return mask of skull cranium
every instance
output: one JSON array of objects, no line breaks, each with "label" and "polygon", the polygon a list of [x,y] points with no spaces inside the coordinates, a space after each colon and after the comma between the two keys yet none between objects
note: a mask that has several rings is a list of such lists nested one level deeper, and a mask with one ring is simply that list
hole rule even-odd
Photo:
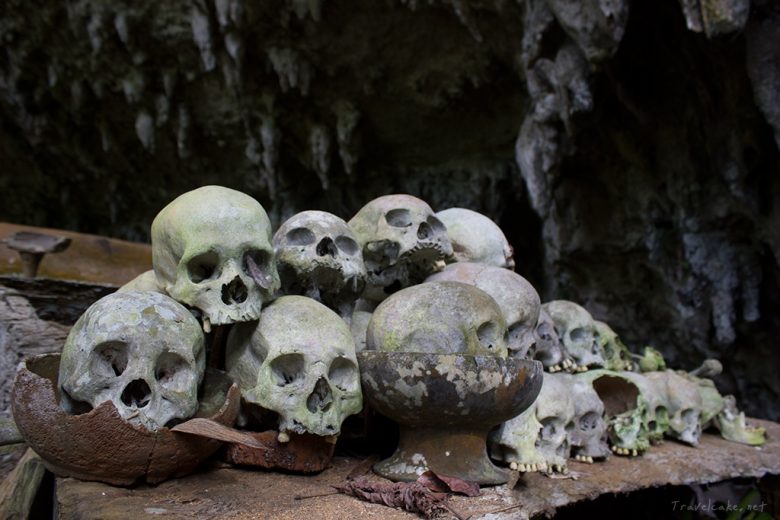
[{"label": "skull cranium", "polygon": [[581,306],[573,302],[564,300],[557,300],[543,304],[543,307],[553,320],[556,331],[564,348],[577,365],[579,371],[584,371],[590,368],[600,368],[604,367],[605,362],[596,339],[596,333],[594,321],[589,312]]},{"label": "skull cranium", "polygon": [[108,295],[89,307],[73,327],[64,345],[60,364],[59,383],[62,390],[63,406],[70,413],[85,411],[85,403],[93,408],[106,401],[111,401],[121,416],[130,423],[140,425],[150,430],[157,430],[175,421],[190,418],[198,409],[198,387],[203,377],[205,365],[204,336],[197,321],[187,309],[163,294],[151,292],[125,292]]},{"label": "skull cranium", "polygon": [[452,244],[454,262],[470,262],[495,266],[514,270],[513,250],[499,226],[494,223],[491,219],[475,211],[463,208],[450,208],[439,212],[435,214],[445,225]]}]

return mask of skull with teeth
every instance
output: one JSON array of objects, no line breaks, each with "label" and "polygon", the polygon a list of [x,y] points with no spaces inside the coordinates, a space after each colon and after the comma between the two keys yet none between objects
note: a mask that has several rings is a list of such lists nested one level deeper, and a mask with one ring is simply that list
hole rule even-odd
[{"label": "skull with teeth", "polygon": [[356,301],[364,289],[366,273],[360,248],[345,221],[334,215],[321,211],[304,211],[293,216],[284,223],[274,235],[273,241],[283,294],[293,294],[304,295],[319,301],[346,318],[350,317]]},{"label": "skull with teeth", "polygon": [[348,222],[361,247],[367,271],[367,283],[363,298],[375,302],[381,302],[390,294],[400,289],[421,283],[425,278],[436,271],[452,253],[452,247],[445,227],[425,202],[413,196],[399,194],[380,197],[368,203]]},{"label": "skull with teeth", "polygon": [[703,407],[700,393],[696,384],[689,379],[671,370],[660,372],[647,372],[646,377],[655,383],[665,394],[666,406],[669,412],[669,427],[666,434],[678,440],[694,446],[698,445],[702,430],[701,416]]},{"label": "skull with teeth", "polygon": [[502,231],[491,219],[477,212],[462,208],[450,208],[439,212],[435,215],[445,224],[452,245],[454,262],[470,262],[495,266],[510,269],[514,269],[513,251]]},{"label": "skull with teeth", "polygon": [[378,306],[369,323],[366,338],[366,350],[421,352],[439,354],[456,354],[507,357],[507,327],[499,307],[487,293],[471,285],[449,281],[439,281],[420,284],[402,290],[388,298]]},{"label": "skull with teeth", "polygon": [[184,420],[192,416],[198,409],[198,387],[203,377],[205,368],[204,337],[197,321],[187,309],[163,294],[151,292],[127,292],[108,295],[95,303],[81,316],[70,332],[62,351],[59,378],[63,408],[70,413],[80,413],[109,400],[127,422],[155,431],[175,421]]},{"label": "skull with teeth", "polygon": [[510,464],[511,468],[527,471],[567,472],[567,460],[570,454],[570,434],[575,426],[575,404],[570,392],[568,374],[545,374],[541,391],[534,404],[522,414],[501,425],[490,437],[491,454],[496,458]]},{"label": "skull with teeth", "polygon": [[448,266],[442,272],[432,275],[426,281],[455,281],[472,285],[486,292],[497,302],[508,325],[508,347],[512,356],[525,358],[535,340],[534,329],[537,322],[540,306],[540,297],[531,284],[521,276],[507,269],[494,266],[467,262],[459,262]]},{"label": "skull with teeth", "polygon": [[605,368],[615,371],[630,371],[635,369],[635,364],[632,359],[631,353],[615,332],[605,323],[601,321],[594,320],[596,340],[601,350],[605,363]]},{"label": "skull with teeth", "polygon": [[587,310],[574,302],[561,300],[544,303],[543,307],[552,319],[557,333],[564,348],[577,365],[579,371],[584,371],[590,368],[601,368],[606,365],[596,338],[596,331],[593,318]]},{"label": "skull with teeth", "polygon": [[608,440],[613,452],[619,455],[635,456],[647,450],[650,445],[649,433],[646,426],[647,420],[647,400],[641,396],[642,389],[635,381],[627,377],[631,373],[602,370],[593,370],[577,376],[581,380],[589,383],[603,403],[608,425]]},{"label": "skull with teeth", "polygon": [[354,344],[349,328],[337,314],[315,300],[300,296],[283,296],[264,309],[258,321],[235,325],[228,336],[226,366],[229,373],[241,388],[244,401],[277,414],[280,439],[290,432],[301,434],[306,433],[328,437],[339,435],[344,418],[361,411],[362,395]]},{"label": "skull with teeth", "polygon": [[549,372],[554,373],[563,370],[570,370],[576,367],[574,363],[562,347],[552,319],[543,306],[540,308],[539,317],[534,330],[534,343],[529,350],[528,356],[536,360],[540,361]]},{"label": "skull with teeth", "polygon": [[571,432],[570,437],[573,457],[582,462],[593,462],[593,460],[606,458],[610,453],[607,442],[607,424],[604,418],[605,412],[603,403],[589,382],[580,376],[570,375],[564,378],[564,382],[568,379],[570,393],[573,397],[575,407],[574,414],[574,427]]},{"label": "skull with teeth", "polygon": [[208,332],[211,324],[221,325],[257,319],[263,305],[270,300],[279,283],[271,242],[271,225],[266,213],[258,202],[246,194],[220,186],[205,186],[181,195],[162,210],[152,223],[152,251],[154,272],[161,288],[170,296],[202,313],[204,329]]}]

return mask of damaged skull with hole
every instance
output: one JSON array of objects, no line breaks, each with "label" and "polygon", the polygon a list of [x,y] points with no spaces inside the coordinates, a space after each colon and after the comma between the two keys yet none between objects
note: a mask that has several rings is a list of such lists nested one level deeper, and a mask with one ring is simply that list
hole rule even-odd
[{"label": "damaged skull with hole", "polygon": [[539,317],[534,330],[534,342],[531,346],[528,357],[541,362],[547,371],[551,373],[559,372],[563,370],[572,371],[576,369],[576,365],[568,354],[563,348],[555,328],[555,323],[542,305],[539,312]]},{"label": "damaged skull with hole", "polygon": [[575,426],[575,404],[570,391],[570,374],[545,374],[541,391],[533,405],[520,415],[503,424],[490,435],[490,451],[493,458],[509,464],[510,468],[523,472],[568,473],[567,460],[570,455],[570,434]]},{"label": "damaged skull with hole", "polygon": [[490,295],[498,304],[507,324],[508,330],[507,344],[511,357],[528,358],[529,350],[535,341],[534,331],[538,318],[541,301],[536,290],[525,278],[510,270],[494,266],[467,262],[459,262],[447,266],[442,272],[432,275],[426,281],[455,281],[475,286]]},{"label": "damaged skull with hole", "polygon": [[454,281],[436,281],[413,286],[396,293],[378,306],[369,323],[366,338],[366,349],[390,352],[415,352],[437,354],[456,354],[507,357],[507,327],[499,306],[487,293],[473,286]]},{"label": "damaged skull with hole", "polygon": [[244,403],[275,413],[278,418],[277,428],[280,442],[288,442],[290,434],[312,434],[336,440],[345,418],[359,412],[362,407],[362,395],[354,344],[349,327],[336,313],[315,300],[300,296],[282,296],[262,311],[259,321],[239,324],[233,327],[228,337],[226,365],[229,374],[240,386]]},{"label": "damaged skull with hole", "polygon": [[129,423],[154,431],[191,417],[198,410],[198,388],[205,370],[204,337],[198,322],[186,308],[163,294],[151,292],[126,292],[111,294],[96,302],[80,317],[69,334],[62,351],[59,378],[63,408],[70,414],[84,413],[106,401],[112,402],[121,417]]},{"label": "damaged skull with hole", "polygon": [[366,273],[361,250],[351,230],[341,218],[323,211],[304,211],[293,216],[284,223],[274,235],[273,242],[281,284],[281,293],[289,295],[303,295],[321,302],[345,319],[350,319],[356,301],[364,290]]},{"label": "damaged skull with hole", "polygon": [[513,270],[515,266],[513,255],[513,250],[499,226],[488,217],[472,210],[461,208],[449,208],[435,214],[446,226],[453,250],[452,262],[470,262],[489,265]]},{"label": "damaged skull with hole", "polygon": [[220,325],[256,320],[264,304],[270,301],[279,284],[271,240],[271,224],[263,207],[252,197],[237,191],[217,186],[206,186],[183,194],[169,204],[157,215],[152,224],[152,251],[154,271],[159,284],[169,296],[201,313],[204,331],[209,332],[212,325]]},{"label": "damaged skull with hole", "polygon": [[361,247],[367,272],[367,280],[363,298],[376,304],[400,289],[421,283],[425,278],[443,268],[445,260],[452,255],[452,247],[445,226],[435,215],[427,203],[410,195],[396,194],[377,198],[367,204],[348,222]]},{"label": "damaged skull with hole", "polygon": [[549,315],[553,322],[557,334],[563,347],[576,365],[575,371],[582,372],[594,368],[601,368],[605,367],[605,361],[596,338],[596,331],[593,318],[587,310],[574,302],[563,300],[557,300],[543,304],[543,308]]}]

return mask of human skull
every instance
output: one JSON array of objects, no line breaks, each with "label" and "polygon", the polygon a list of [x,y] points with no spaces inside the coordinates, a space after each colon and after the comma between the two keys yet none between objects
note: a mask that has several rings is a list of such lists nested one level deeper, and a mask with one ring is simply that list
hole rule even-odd
[{"label": "human skull", "polygon": [[596,339],[605,362],[605,369],[616,371],[635,371],[636,365],[632,359],[630,352],[617,335],[605,322],[594,320]]},{"label": "human skull", "polygon": [[525,472],[535,471],[567,472],[567,460],[570,454],[570,432],[574,429],[575,405],[569,390],[569,374],[545,374],[541,390],[534,404],[522,414],[501,425],[490,437],[491,452],[494,457],[510,464],[510,468]]},{"label": "human skull", "polygon": [[153,266],[158,281],[167,294],[182,303],[199,310],[203,314],[204,328],[208,333],[211,324],[221,325],[257,319],[263,305],[270,300],[279,283],[271,242],[271,225],[266,213],[258,202],[246,194],[220,186],[205,186],[181,195],[169,204],[157,215],[151,226]]},{"label": "human skull", "polygon": [[513,250],[499,226],[489,218],[477,212],[463,208],[450,208],[439,212],[435,214],[446,226],[453,250],[453,258],[455,262],[471,262],[495,266],[514,270]]},{"label": "human skull", "polygon": [[129,423],[155,431],[177,421],[191,417],[198,409],[198,387],[203,377],[205,368],[204,337],[199,324],[188,310],[167,296],[152,292],[127,292],[110,294],[90,306],[71,329],[62,351],[59,376],[63,408],[70,413],[80,413],[111,400],[121,417]]},{"label": "human skull", "polygon": [[603,403],[589,382],[581,377],[573,375],[560,374],[559,376],[569,384],[569,392],[574,402],[574,426],[571,431],[570,436],[572,451],[571,456],[581,462],[591,463],[596,459],[602,459],[608,457],[610,452],[607,442],[607,424],[605,420],[605,409]]},{"label": "human skull", "polygon": [[563,370],[573,370],[576,366],[569,356],[563,348],[555,328],[554,322],[543,306],[540,308],[539,317],[534,332],[534,343],[529,350],[528,356],[536,360],[540,361],[549,372],[554,373]]},{"label": "human skull", "polygon": [[666,402],[669,413],[669,428],[666,435],[691,445],[698,445],[702,430],[701,418],[702,412],[702,400],[696,384],[689,379],[671,370],[660,372],[649,372],[645,374],[647,378],[655,382],[659,388],[665,389]]},{"label": "human skull", "polygon": [[556,331],[564,348],[577,365],[579,371],[584,371],[593,368],[604,368],[605,362],[596,339],[596,332],[593,318],[587,310],[574,302],[561,300],[544,303],[543,307],[553,320]]},{"label": "human skull", "polygon": [[424,283],[404,289],[392,295],[377,307],[368,325],[366,340],[366,350],[398,351],[438,354],[456,354],[507,357],[507,327],[498,305],[487,293],[473,286],[457,282],[444,281]]},{"label": "human skull", "polygon": [[657,381],[643,374],[624,371],[619,374],[634,384],[639,391],[638,398],[640,402],[638,404],[642,409],[642,420],[644,428],[647,432],[648,439],[651,443],[656,444],[661,442],[670,425],[669,412],[667,407],[665,389],[659,386]]},{"label": "human skull", "polygon": [[273,241],[281,284],[281,293],[289,295],[304,295],[319,301],[345,318],[349,318],[356,301],[364,289],[366,273],[361,250],[352,232],[344,220],[330,213],[312,210],[299,213],[287,220],[274,234]]},{"label": "human skull", "polygon": [[422,282],[425,278],[439,269],[439,265],[452,254],[452,247],[445,227],[425,202],[410,195],[397,194],[379,197],[366,204],[348,223],[361,247],[367,271],[367,283],[363,298],[379,303],[395,291]]},{"label": "human skull", "polygon": [[226,368],[241,389],[243,398],[246,402],[277,413],[279,418],[278,430],[281,435],[289,432],[314,434],[328,437],[338,435],[345,418],[360,411],[362,407],[362,395],[354,343],[348,326],[336,313],[315,300],[300,296],[282,296],[263,310],[258,321],[235,325],[227,338]]},{"label": "human skull", "polygon": [[524,359],[535,341],[534,330],[538,320],[540,301],[538,293],[526,279],[510,270],[490,265],[466,262],[458,262],[449,265],[441,272],[431,276],[425,281],[455,281],[472,285],[484,291],[494,299],[500,308],[508,327],[508,338],[507,345],[512,356]]}]

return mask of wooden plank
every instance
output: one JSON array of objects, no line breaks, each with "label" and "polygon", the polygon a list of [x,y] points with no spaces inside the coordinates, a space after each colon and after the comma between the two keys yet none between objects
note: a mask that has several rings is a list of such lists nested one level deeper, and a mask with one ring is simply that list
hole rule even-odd
[{"label": "wooden plank", "polygon": [[30,515],[30,510],[46,471],[42,461],[34,451],[28,448],[14,470],[0,484],[0,518],[11,520],[26,520]]},{"label": "wooden plank", "polygon": [[[133,518],[139,520],[166,517],[250,519],[257,518],[299,520],[342,520],[346,518],[411,519],[416,516],[380,505],[370,504],[342,495],[331,495],[332,485],[343,482],[347,474],[362,461],[353,458],[335,457],[332,468],[313,476],[236,469],[221,465],[188,477],[163,483],[155,487],[145,486],[129,489],[67,479],[57,479],[57,499],[60,517],[65,520],[96,518],[107,519]],[[536,474],[524,476],[516,487],[499,486],[483,489],[483,495],[475,498],[455,497],[450,502],[461,516],[477,518],[492,513],[491,520],[522,519],[553,512],[558,508],[610,493],[626,493],[656,486],[710,483],[741,477],[761,478],[767,475],[780,475],[780,424],[756,420],[755,424],[766,427],[769,441],[760,449],[733,443],[711,434],[705,434],[699,447],[695,448],[668,441],[637,458],[613,457],[606,462],[590,465],[571,461],[571,478],[562,479]],[[328,495],[296,501],[295,495],[313,496]]]}]

